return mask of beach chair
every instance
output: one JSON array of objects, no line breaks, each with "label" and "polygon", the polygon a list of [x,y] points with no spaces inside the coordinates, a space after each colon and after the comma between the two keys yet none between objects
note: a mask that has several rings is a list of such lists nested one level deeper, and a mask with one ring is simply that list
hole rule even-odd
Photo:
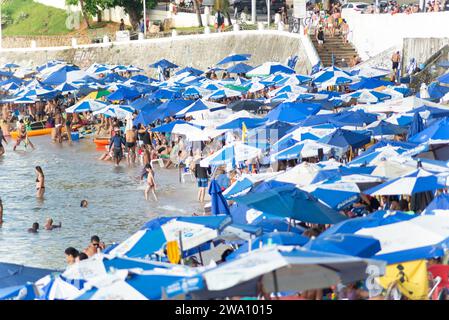
[{"label": "beach chair", "polygon": [[187,165],[186,167],[182,168],[181,179],[182,183],[185,183],[185,178],[186,176],[190,176],[190,179],[193,183],[195,180],[195,178],[193,173]]},{"label": "beach chair", "polygon": [[164,168],[165,167],[164,162],[162,158],[160,158],[156,159],[151,160],[151,162],[150,162],[152,166],[152,168],[153,166],[154,168],[153,163],[158,163],[160,167],[160,168]]}]

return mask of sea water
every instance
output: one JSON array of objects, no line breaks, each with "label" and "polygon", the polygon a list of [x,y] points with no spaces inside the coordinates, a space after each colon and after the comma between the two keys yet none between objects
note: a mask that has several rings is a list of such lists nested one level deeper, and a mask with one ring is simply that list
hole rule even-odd
[{"label": "sea water", "polygon": [[[161,169],[158,164],[154,164],[158,201],[145,201],[143,192],[145,184],[137,179],[142,168],[141,163],[130,167],[123,160],[118,168],[111,163],[98,160],[103,151],[97,150],[91,139],[83,139],[76,142],[59,144],[52,143],[49,136],[30,137],[36,148],[24,147],[23,142],[14,153],[12,147],[15,141],[11,139],[6,147],[6,154],[0,158],[0,194],[4,207],[4,222],[0,229],[0,262],[7,262],[39,267],[61,269],[65,267],[64,249],[71,246],[79,250],[86,248],[92,235],[97,235],[107,244],[123,241],[135,232],[147,221],[158,216],[169,216],[190,215],[204,211],[196,199],[197,189],[195,183],[187,179],[185,183],[180,183],[178,169]],[[36,198],[35,179],[35,166],[41,166],[45,175],[45,195],[43,201]],[[62,228],[49,231],[43,229],[45,221],[49,217],[53,218],[55,225],[62,221]],[[37,234],[27,233],[33,222],[38,222],[41,228]],[[84,198],[89,202],[88,208],[81,208],[80,203]]]}]

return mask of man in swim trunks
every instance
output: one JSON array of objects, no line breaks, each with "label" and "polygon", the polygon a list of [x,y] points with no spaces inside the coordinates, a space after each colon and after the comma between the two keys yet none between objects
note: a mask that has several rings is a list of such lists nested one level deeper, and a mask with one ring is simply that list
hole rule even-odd
[{"label": "man in swim trunks", "polygon": [[4,141],[7,145],[8,143],[7,141],[3,134],[3,130],[1,128],[0,130],[0,156],[2,156],[5,152],[5,151],[4,147],[2,143]]},{"label": "man in swim trunks", "polygon": [[126,146],[128,150],[127,159],[128,165],[130,165],[132,159],[133,164],[135,164],[136,160],[136,152],[137,132],[137,127],[133,125],[132,130],[128,130],[125,132]]},{"label": "man in swim trunks", "polygon": [[33,144],[32,144],[27,135],[27,133],[25,125],[23,120],[19,120],[17,127],[18,136],[16,142],[15,146],[13,148],[14,152],[15,151],[17,146],[19,146],[22,141],[25,141],[25,147],[28,143],[34,150],[35,148]]},{"label": "man in swim trunks", "polygon": [[116,134],[111,138],[109,148],[111,150],[113,150],[113,157],[115,160],[116,166],[118,166],[120,162],[123,157],[123,147],[125,147],[125,143],[123,138],[121,135],[120,130],[116,130]]}]

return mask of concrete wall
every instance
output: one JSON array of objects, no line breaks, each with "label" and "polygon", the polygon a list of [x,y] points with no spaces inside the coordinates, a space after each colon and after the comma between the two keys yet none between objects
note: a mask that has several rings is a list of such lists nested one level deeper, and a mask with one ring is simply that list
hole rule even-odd
[{"label": "concrete wall", "polygon": [[426,39],[420,38],[408,38],[404,39],[403,46],[403,60],[405,65],[407,65],[411,58],[415,58],[418,64],[423,63],[439,50],[445,45],[449,44],[449,37],[445,38],[430,38]]},{"label": "concrete wall", "polygon": [[387,49],[396,46],[402,46],[403,39],[408,38],[445,38],[449,37],[449,12],[432,12],[430,13],[420,13],[407,15],[405,14],[395,14],[397,15],[385,14],[374,15],[368,14],[344,14],[343,16],[347,21],[351,31],[350,40],[357,50],[362,59],[366,60]]},{"label": "concrete wall", "polygon": [[278,61],[283,63],[292,55],[299,55],[296,71],[308,74],[312,67],[312,63],[304,48],[304,37],[299,35],[286,32],[266,30],[259,31],[244,31],[185,36],[136,41],[111,43],[107,44],[81,45],[76,48],[69,47],[9,49],[0,50],[0,63],[12,62],[28,66],[45,63],[48,59],[62,59],[84,67],[88,66],[95,62],[102,63],[133,64],[147,69],[147,65],[163,58],[168,59],[181,66],[189,65],[203,70],[211,66],[224,57],[233,53],[247,53],[252,54],[251,65],[257,65],[267,61]]}]

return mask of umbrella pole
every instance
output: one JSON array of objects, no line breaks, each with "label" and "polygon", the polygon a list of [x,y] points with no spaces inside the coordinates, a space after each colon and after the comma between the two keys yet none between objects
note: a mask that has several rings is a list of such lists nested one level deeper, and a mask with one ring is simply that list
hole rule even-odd
[{"label": "umbrella pole", "polygon": [[276,300],[280,299],[279,298],[277,294],[279,291],[278,281],[276,271],[274,271],[276,270],[272,271],[274,284],[275,294]]},{"label": "umbrella pole", "polygon": [[199,247],[199,254],[201,265],[204,266],[204,263],[202,255],[202,251]]},{"label": "umbrella pole", "polygon": [[181,257],[180,262],[183,266],[184,265],[183,256],[183,248],[182,237],[182,233],[180,230],[179,235],[180,251],[181,251],[180,254]]},{"label": "umbrella pole", "polygon": [[291,230],[292,219],[290,218],[289,220],[287,232],[290,232]]}]

